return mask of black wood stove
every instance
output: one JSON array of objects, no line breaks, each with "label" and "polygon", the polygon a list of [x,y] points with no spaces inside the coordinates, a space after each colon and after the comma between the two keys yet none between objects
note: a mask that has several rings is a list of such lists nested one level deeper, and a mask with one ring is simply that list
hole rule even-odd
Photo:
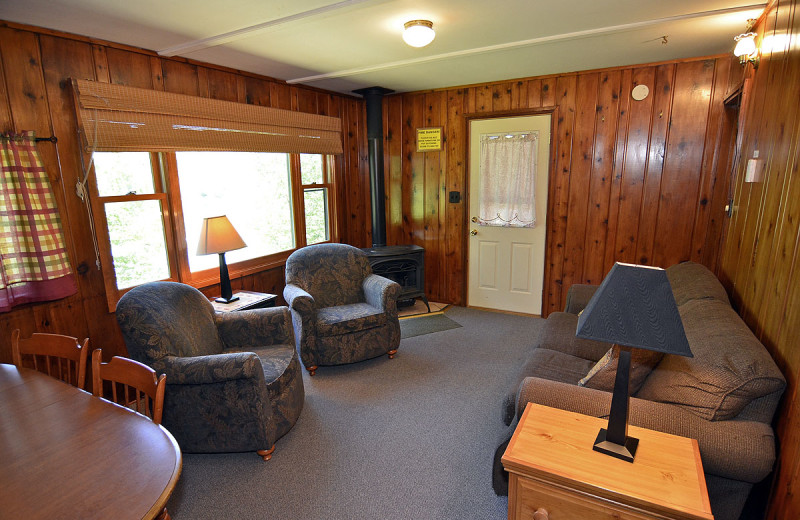
[{"label": "black wood stove", "polygon": [[430,313],[430,306],[424,292],[424,248],[416,245],[408,245],[386,246],[385,198],[383,158],[383,147],[382,96],[394,91],[380,87],[371,87],[354,91],[364,97],[366,105],[368,144],[368,157],[372,214],[372,227],[373,247],[363,249],[368,257],[374,273],[390,279],[401,285],[402,290],[398,300],[398,305],[412,304],[415,298],[422,298]]},{"label": "black wood stove", "polygon": [[398,305],[412,304],[415,298],[421,298],[430,312],[430,306],[424,292],[424,248],[416,245],[402,245],[398,246],[385,246],[362,249],[367,255],[374,273],[390,279],[398,283],[402,288],[398,300]]}]

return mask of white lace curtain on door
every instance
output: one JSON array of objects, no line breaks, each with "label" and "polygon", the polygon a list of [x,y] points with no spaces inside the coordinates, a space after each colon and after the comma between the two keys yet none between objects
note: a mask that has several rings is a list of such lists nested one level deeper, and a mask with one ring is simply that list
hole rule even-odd
[{"label": "white lace curtain on door", "polygon": [[479,224],[489,226],[516,227],[535,227],[535,183],[538,143],[538,132],[483,134],[480,140],[480,171]]}]

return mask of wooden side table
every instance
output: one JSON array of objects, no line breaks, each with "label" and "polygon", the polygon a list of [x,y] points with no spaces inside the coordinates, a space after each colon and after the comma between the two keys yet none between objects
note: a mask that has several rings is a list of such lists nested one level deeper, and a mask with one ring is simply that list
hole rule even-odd
[{"label": "wooden side table", "polygon": [[239,297],[239,299],[229,304],[222,303],[210,300],[216,312],[228,312],[255,309],[274,307],[278,295],[248,291],[240,291],[232,294]]},{"label": "wooden side table", "polygon": [[529,403],[501,461],[509,474],[509,520],[522,519],[642,520],[649,519],[713,520],[702,465],[696,440],[630,426],[628,434],[640,440],[635,460],[631,463],[594,451],[592,447],[599,428],[606,426],[606,420]]}]

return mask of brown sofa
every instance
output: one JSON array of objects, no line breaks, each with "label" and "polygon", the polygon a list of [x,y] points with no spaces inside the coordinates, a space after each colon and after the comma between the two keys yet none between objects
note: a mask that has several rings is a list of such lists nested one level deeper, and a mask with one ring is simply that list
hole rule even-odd
[{"label": "brown sofa", "polygon": [[[667,272],[694,358],[665,355],[631,396],[629,424],[697,439],[704,468],[712,510],[716,520],[737,520],[752,486],[765,478],[772,470],[775,459],[775,441],[771,423],[785,386],[785,379],[766,350],[732,308],[724,288],[710,271],[700,264],[688,262],[669,267]],[[609,344],[576,338],[577,314],[587,304],[597,286],[575,285],[569,290],[565,311],[549,315],[517,379],[513,381],[502,408],[504,422],[511,427],[495,453],[493,484],[499,494],[507,494],[507,475],[499,461],[517,421],[528,401],[598,417],[607,417],[610,407],[611,392],[580,386],[579,382],[610,348]]]}]

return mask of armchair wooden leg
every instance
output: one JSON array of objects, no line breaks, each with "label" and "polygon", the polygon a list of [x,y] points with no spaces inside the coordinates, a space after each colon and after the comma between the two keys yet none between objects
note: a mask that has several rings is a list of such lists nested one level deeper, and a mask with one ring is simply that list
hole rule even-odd
[{"label": "armchair wooden leg", "polygon": [[313,377],[318,367],[319,366],[313,365],[315,366],[307,367],[309,374],[309,375]]},{"label": "armchair wooden leg", "polygon": [[397,351],[395,348],[394,350],[392,350],[388,351],[388,357],[389,359],[393,359]]},{"label": "armchair wooden leg", "polygon": [[268,450],[258,450],[256,454],[261,455],[264,461],[268,461],[271,459],[272,455],[275,450],[275,445],[273,444],[271,448]]},{"label": "armchair wooden leg", "polygon": [[166,507],[164,507],[157,517],[156,515],[155,520],[171,520],[171,517],[168,512]]}]

